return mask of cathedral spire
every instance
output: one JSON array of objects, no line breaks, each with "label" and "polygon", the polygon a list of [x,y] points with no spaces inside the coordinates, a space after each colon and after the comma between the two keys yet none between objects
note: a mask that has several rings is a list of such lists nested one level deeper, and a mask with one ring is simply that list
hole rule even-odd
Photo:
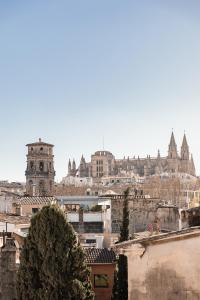
[{"label": "cathedral spire", "polygon": [[170,145],[169,146],[173,148],[174,147],[176,147],[176,144],[174,135],[173,130],[171,136],[170,141]]},{"label": "cathedral spire", "polygon": [[71,160],[69,158],[68,167],[68,176],[72,175],[71,174]]},{"label": "cathedral spire", "polygon": [[168,158],[174,159],[178,157],[177,148],[177,146],[175,140],[173,131],[172,130],[171,139],[170,137],[170,142],[168,152]]},{"label": "cathedral spire", "polygon": [[184,135],[181,148],[181,159],[185,160],[189,160],[189,148],[186,137],[185,132]]},{"label": "cathedral spire", "polygon": [[183,142],[182,143],[182,147],[184,147],[188,148],[188,142],[187,144],[186,134],[184,132]]},{"label": "cathedral spire", "polygon": [[191,173],[194,177],[196,173],[195,166],[193,158],[193,156],[191,153]]},{"label": "cathedral spire", "polygon": [[74,158],[73,160],[72,167],[73,171],[77,170],[76,169],[76,164]]}]

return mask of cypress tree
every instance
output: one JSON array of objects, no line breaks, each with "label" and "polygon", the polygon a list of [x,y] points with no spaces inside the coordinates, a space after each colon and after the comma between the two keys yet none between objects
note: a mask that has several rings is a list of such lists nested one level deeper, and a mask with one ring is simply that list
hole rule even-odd
[{"label": "cypress tree", "polygon": [[112,291],[112,295],[111,300],[119,300],[118,293],[118,274],[117,270],[115,270],[114,275],[114,281]]},{"label": "cypress tree", "polygon": [[91,289],[89,278],[90,273],[85,263],[85,255],[81,247],[78,242],[74,231],[72,225],[68,223],[65,216],[60,209],[55,206],[46,206],[31,219],[31,225],[20,256],[20,265],[17,278],[17,294],[19,300],[90,300],[94,299],[94,295]]},{"label": "cypress tree", "polygon": [[[119,255],[118,262],[117,274],[117,278],[115,278],[112,297],[117,300],[128,300],[128,270],[127,257],[123,255]],[[122,226],[121,226],[119,242],[127,241],[129,238],[129,213],[128,202],[129,188],[127,188],[124,193],[123,214]]]},{"label": "cypress tree", "polygon": [[118,299],[121,300],[128,300],[128,267],[127,258],[125,255],[121,255],[120,253],[118,261]]},{"label": "cypress tree", "polygon": [[129,188],[127,188],[124,193],[124,197],[123,210],[123,217],[122,224],[120,232],[120,237],[119,242],[127,241],[129,238],[129,213],[128,202]]}]

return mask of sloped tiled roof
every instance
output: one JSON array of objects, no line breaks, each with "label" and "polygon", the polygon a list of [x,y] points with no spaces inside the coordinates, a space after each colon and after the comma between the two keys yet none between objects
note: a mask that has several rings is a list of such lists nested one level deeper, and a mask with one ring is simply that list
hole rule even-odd
[{"label": "sloped tiled roof", "polygon": [[101,248],[103,249],[97,248],[87,248],[86,250],[85,248],[86,258],[86,262],[89,264],[111,264],[115,262],[116,261],[116,257],[114,252],[112,249],[110,250],[106,248]]},{"label": "sloped tiled roof", "polygon": [[0,222],[4,222],[5,224],[5,222],[13,224],[29,224],[30,222],[30,217],[26,216],[19,216],[12,214],[10,214],[0,213]]},{"label": "sloped tiled roof", "polygon": [[38,205],[42,204],[43,205],[47,205],[51,203],[52,201],[56,201],[55,197],[45,196],[27,196],[29,197],[24,197],[18,198],[16,202],[15,203],[19,205]]}]

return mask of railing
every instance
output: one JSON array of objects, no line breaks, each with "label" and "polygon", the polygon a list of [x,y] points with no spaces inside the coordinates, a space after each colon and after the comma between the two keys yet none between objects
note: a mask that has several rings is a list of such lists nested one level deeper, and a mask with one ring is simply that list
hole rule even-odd
[{"label": "railing", "polygon": [[79,222],[79,214],[75,212],[70,212],[68,213],[67,214],[67,218],[69,222]]},{"label": "railing", "polygon": [[[102,222],[103,220],[103,216],[101,212],[84,212],[83,215],[83,222]],[[71,222],[79,222],[79,213],[77,212],[69,212],[67,213],[68,221]]]},{"label": "railing", "polygon": [[103,221],[103,217],[101,212],[85,212],[83,215],[83,221],[86,222],[101,222]]},{"label": "railing", "polygon": [[28,175],[37,175],[48,176],[50,174],[55,175],[55,171],[39,171],[31,170],[27,170],[25,173],[26,177]]}]

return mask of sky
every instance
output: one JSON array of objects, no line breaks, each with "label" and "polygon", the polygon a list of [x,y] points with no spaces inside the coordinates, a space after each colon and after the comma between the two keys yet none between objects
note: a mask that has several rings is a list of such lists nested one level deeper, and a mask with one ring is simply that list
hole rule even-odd
[{"label": "sky", "polygon": [[74,159],[79,163],[82,153],[89,162],[91,154],[98,150],[102,150],[104,140],[104,149],[112,152],[116,158],[151,155],[155,156],[159,148],[162,156],[166,156],[172,128],[179,148],[185,131],[196,166],[197,174],[200,175],[200,124],[199,120],[200,110],[200,1],[196,0],[129,0],[62,0],[6,1],[0,0],[0,139],[1,143],[0,160],[0,180],[25,181],[26,155],[26,144],[37,141],[39,137],[44,141],[54,144],[56,179],[58,181],[67,174],[67,166],[69,158]]}]

